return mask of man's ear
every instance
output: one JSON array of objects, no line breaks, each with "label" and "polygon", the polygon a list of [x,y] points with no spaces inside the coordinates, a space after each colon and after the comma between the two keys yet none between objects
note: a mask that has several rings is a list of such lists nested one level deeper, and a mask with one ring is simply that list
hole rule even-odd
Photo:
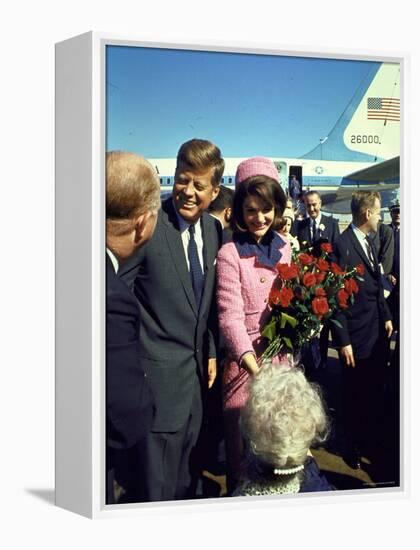
[{"label": "man's ear", "polygon": [[212,197],[211,202],[213,202],[218,195],[220,190],[220,186],[213,186],[212,193]]},{"label": "man's ear", "polygon": [[135,221],[135,228],[134,226],[135,234],[135,242],[140,242],[143,238],[146,227],[147,221],[149,217],[150,214],[148,212],[141,214]]},{"label": "man's ear", "polygon": [[231,220],[232,214],[232,208],[228,207],[225,210],[224,216],[226,221],[229,222]]}]

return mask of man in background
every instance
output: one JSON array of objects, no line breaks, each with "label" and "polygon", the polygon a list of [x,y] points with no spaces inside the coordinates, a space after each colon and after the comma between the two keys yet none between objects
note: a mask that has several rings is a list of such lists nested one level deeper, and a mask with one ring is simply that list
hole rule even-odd
[{"label": "man in background", "polygon": [[358,291],[353,294],[354,301],[352,305],[349,296],[343,288],[337,294],[339,309],[334,318],[341,324],[332,326],[334,340],[344,369],[343,390],[344,418],[346,442],[346,448],[343,458],[352,469],[359,467],[362,454],[371,451],[381,438],[381,423],[384,413],[384,390],[389,343],[393,328],[390,313],[385,300],[381,283],[380,270],[375,248],[368,234],[376,231],[380,218],[380,196],[378,192],[360,191],[353,194],[351,203],[352,223],[337,239],[334,246],[335,260],[343,270],[358,267],[362,280],[357,280]]},{"label": "man in background", "polygon": [[296,177],[295,175],[291,175],[291,177],[289,183],[289,191],[290,197],[291,197],[294,204],[296,204],[296,202],[301,192],[301,185],[299,181]]},{"label": "man in background", "polygon": [[296,221],[291,232],[298,238],[301,248],[304,242],[308,246],[312,246],[316,248],[319,242],[328,242],[333,245],[340,233],[338,224],[338,220],[331,216],[327,216],[321,213],[322,203],[320,194],[316,191],[308,191],[304,196],[305,205],[307,214],[305,219]]},{"label": "man in background", "polygon": [[223,229],[223,243],[227,242],[232,237],[232,231],[230,228],[230,221],[232,213],[232,208],[234,191],[224,185],[220,185],[219,195],[210,204],[208,211],[212,216],[219,220]]},{"label": "man in background", "polygon": [[392,221],[392,222],[389,226],[393,233],[393,242],[394,246],[393,251],[393,259],[392,266],[389,273],[389,279],[393,287],[391,294],[388,300],[394,320],[395,330],[399,331],[399,317],[400,283],[400,202],[397,200],[390,205],[389,209]]},{"label": "man in background", "polygon": [[107,499],[107,505],[119,502],[138,502],[144,498],[144,463],[140,454],[144,437],[151,428],[153,412],[152,393],[140,361],[139,329],[140,325],[140,309],[136,299],[129,288],[118,276],[119,269],[135,251],[149,240],[153,233],[160,204],[160,189],[158,177],[152,166],[143,158],[135,154],[122,152],[109,152],[106,157],[106,374]]},{"label": "man in background", "polygon": [[[326,216],[321,212],[322,202],[320,194],[316,191],[308,191],[304,196],[307,217],[301,220],[296,220],[292,227],[291,233],[298,238],[301,250],[309,246],[313,248],[313,254],[320,255],[320,245],[323,243],[329,243],[333,246],[340,234],[338,220],[330,216]],[[319,352],[320,356],[319,361],[321,366],[325,368],[328,357],[328,349],[329,341],[330,325],[327,321],[321,332],[319,340]]]}]

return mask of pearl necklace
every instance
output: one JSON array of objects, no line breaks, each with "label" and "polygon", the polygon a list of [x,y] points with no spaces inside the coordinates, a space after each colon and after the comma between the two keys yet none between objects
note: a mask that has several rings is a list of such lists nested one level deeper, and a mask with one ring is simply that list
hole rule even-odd
[{"label": "pearl necklace", "polygon": [[289,475],[297,473],[300,471],[302,471],[304,469],[304,465],[300,465],[291,468],[285,469],[274,469],[273,472],[276,475]]}]

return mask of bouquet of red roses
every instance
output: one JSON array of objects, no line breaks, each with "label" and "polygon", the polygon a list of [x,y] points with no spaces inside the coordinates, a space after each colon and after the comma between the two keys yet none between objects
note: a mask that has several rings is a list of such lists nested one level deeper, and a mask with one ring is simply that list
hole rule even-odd
[{"label": "bouquet of red roses", "polygon": [[[337,309],[347,309],[354,301],[354,296],[359,290],[356,279],[363,281],[361,277],[364,273],[364,266],[361,264],[347,271],[341,269],[339,265],[329,260],[329,254],[333,251],[330,243],[323,243],[321,247],[319,257],[312,255],[311,250],[292,253],[292,261],[290,265],[278,263],[277,267],[278,275],[269,294],[269,305],[271,309],[271,315],[267,324],[263,327],[261,334],[268,339],[269,343],[262,357],[263,360],[270,359],[282,351],[292,353],[301,350],[304,345],[321,332],[323,323],[330,318]],[[330,321],[341,326],[334,318]]]}]

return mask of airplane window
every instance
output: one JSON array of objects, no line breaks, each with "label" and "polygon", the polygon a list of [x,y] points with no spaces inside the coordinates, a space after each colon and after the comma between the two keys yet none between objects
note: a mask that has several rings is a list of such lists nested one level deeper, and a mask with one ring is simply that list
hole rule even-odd
[{"label": "airplane window", "polygon": [[232,179],[231,176],[228,180],[228,183],[231,184],[232,183]]},{"label": "airplane window", "polygon": [[171,183],[170,182],[170,178],[167,178],[167,184]]}]

